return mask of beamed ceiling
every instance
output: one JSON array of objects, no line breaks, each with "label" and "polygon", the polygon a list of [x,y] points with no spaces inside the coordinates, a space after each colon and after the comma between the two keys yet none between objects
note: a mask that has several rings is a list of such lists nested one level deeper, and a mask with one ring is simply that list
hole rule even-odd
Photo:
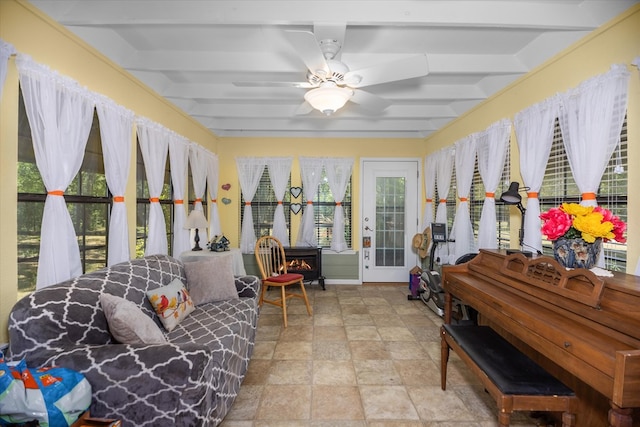
[{"label": "beamed ceiling", "polygon": [[[34,5],[219,136],[293,137],[297,136],[346,137],[425,138],[636,3],[628,0],[553,0],[439,1],[431,0],[393,1],[201,0],[30,0]],[[336,40],[342,45],[336,57],[353,71],[362,81],[351,101],[329,117],[303,103],[308,89],[290,82],[307,82],[307,63],[300,55],[315,58],[318,45],[293,47],[291,36],[306,36],[299,31],[313,32],[319,40]],[[426,55],[427,75],[376,84],[380,80],[394,79],[413,72],[409,64],[417,55]],[[381,71],[379,64],[389,64]]]}]

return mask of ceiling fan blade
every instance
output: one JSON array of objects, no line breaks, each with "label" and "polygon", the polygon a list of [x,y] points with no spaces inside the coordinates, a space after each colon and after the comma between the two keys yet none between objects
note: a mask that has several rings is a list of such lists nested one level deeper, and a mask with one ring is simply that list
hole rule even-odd
[{"label": "ceiling fan blade", "polygon": [[428,74],[428,64],[426,54],[418,55],[399,60],[386,63],[363,69],[351,71],[346,74],[344,80],[347,86],[356,88],[412,78],[424,76]]},{"label": "ceiling fan blade", "polygon": [[314,85],[308,82],[268,82],[270,81],[262,82],[248,82],[233,82],[232,84],[237,87],[288,87],[303,88],[308,89],[317,87],[317,85]]},{"label": "ceiling fan blade", "polygon": [[[326,23],[321,22],[317,23],[314,23],[314,33],[316,40],[320,43],[325,40],[334,40],[340,47],[344,46],[346,27],[346,23]],[[342,51],[341,47],[332,59],[340,60]]]},{"label": "ceiling fan blade", "polygon": [[314,74],[318,74],[318,71],[324,72],[326,76],[331,72],[325,58],[321,51],[314,33],[306,31],[300,31],[288,30],[284,32],[286,37],[309,70]]},{"label": "ceiling fan blade", "polygon": [[354,90],[354,95],[350,99],[350,101],[360,105],[364,108],[372,112],[381,112],[391,105],[391,102],[385,99],[378,96],[362,90]]}]

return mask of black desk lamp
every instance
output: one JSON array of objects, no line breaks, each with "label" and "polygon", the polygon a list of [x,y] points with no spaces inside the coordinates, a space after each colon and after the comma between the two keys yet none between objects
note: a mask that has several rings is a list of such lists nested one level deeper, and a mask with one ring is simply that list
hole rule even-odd
[{"label": "black desk lamp", "polygon": [[526,209],[523,206],[521,202],[522,197],[519,193],[519,182],[511,182],[508,190],[501,195],[500,200],[508,205],[514,205],[518,208],[521,213],[521,226],[519,232],[519,242],[521,248],[523,246],[524,230],[524,221]]}]

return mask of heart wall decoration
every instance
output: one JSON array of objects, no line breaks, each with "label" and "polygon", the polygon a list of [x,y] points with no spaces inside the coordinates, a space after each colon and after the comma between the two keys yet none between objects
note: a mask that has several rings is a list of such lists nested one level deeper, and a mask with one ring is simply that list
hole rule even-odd
[{"label": "heart wall decoration", "polygon": [[226,205],[230,204],[231,203],[231,199],[226,198],[222,198],[222,203]]},{"label": "heart wall decoration", "polygon": [[300,187],[291,187],[290,189],[290,193],[293,198],[298,198],[302,193],[302,188]]},{"label": "heart wall decoration", "polygon": [[220,187],[224,190],[227,191],[231,188],[231,184],[227,183],[225,184],[224,184]]},{"label": "heart wall decoration", "polygon": [[301,210],[302,209],[302,205],[299,203],[291,203],[290,205],[290,209],[294,214],[298,214]]}]

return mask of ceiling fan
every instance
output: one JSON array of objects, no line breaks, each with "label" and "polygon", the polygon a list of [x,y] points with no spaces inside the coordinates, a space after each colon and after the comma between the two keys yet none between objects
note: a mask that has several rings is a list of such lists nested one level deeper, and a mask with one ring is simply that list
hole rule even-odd
[{"label": "ceiling fan", "polygon": [[290,30],[284,32],[285,36],[308,69],[305,82],[233,82],[237,86],[267,86],[309,88],[304,96],[305,102],[297,109],[296,114],[307,114],[316,109],[327,115],[331,115],[350,101],[360,105],[371,112],[381,112],[392,103],[387,100],[359,88],[428,75],[428,65],[426,55],[422,54],[357,70],[351,71],[347,65],[340,60],[342,46],[347,24],[314,24],[314,32]]}]

